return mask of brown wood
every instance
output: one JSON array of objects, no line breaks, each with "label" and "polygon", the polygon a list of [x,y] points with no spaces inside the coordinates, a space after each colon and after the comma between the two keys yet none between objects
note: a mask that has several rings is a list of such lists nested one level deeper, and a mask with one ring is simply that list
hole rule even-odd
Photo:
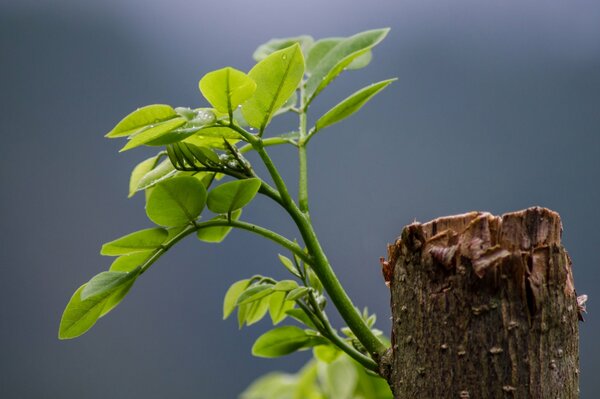
[{"label": "brown wood", "polygon": [[573,283],[570,258],[560,242],[562,229],[559,214],[543,208],[532,208],[498,217],[488,213],[476,212],[437,219],[426,224],[414,223],[405,227],[399,240],[389,247],[387,263],[391,269],[392,333],[392,347],[388,363],[381,368],[389,381],[396,398],[478,398],[554,398],[569,399],[578,397],[578,306]]}]

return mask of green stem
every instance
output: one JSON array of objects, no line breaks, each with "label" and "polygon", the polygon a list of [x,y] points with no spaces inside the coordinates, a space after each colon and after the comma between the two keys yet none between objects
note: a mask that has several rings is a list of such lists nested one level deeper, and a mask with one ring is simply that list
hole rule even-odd
[{"label": "green stem", "polygon": [[325,330],[325,336],[327,337],[340,349],[346,353],[351,357],[367,368],[375,372],[379,372],[377,363],[370,358],[364,355],[350,345],[341,337],[337,333],[333,328],[324,312],[319,307],[313,292],[309,292],[309,301],[315,312],[316,317],[319,319],[321,324]]},{"label": "green stem", "polygon": [[187,236],[202,228],[222,226],[236,228],[252,232],[272,241],[291,251],[304,261],[310,264],[312,262],[312,258],[304,252],[299,245],[284,237],[270,230],[250,223],[240,221],[221,219],[215,219],[204,222],[195,222],[186,227],[167,242],[162,244],[142,266],[140,274],[144,272],[175,244]]},{"label": "green stem", "polygon": [[[281,137],[271,137],[262,140],[263,146],[263,147],[267,147],[272,146],[284,144],[293,144],[293,143],[290,139]],[[239,152],[243,154],[252,150],[253,150],[253,146],[251,144],[247,144],[239,148]]]},{"label": "green stem", "polygon": [[304,213],[308,214],[309,210],[308,199],[307,164],[306,141],[305,143],[306,133],[307,115],[303,108],[303,110],[299,115],[300,124],[299,129],[300,138],[298,147],[299,161],[299,190],[298,199],[300,210]]},{"label": "green stem", "polygon": [[384,353],[387,348],[373,333],[360,314],[343,288],[338,278],[335,274],[320,244],[311,224],[306,215],[301,212],[298,208],[292,208],[290,214],[295,221],[302,235],[304,241],[315,263],[309,263],[326,290],[339,313],[360,342],[366,348],[370,355],[377,359]]}]

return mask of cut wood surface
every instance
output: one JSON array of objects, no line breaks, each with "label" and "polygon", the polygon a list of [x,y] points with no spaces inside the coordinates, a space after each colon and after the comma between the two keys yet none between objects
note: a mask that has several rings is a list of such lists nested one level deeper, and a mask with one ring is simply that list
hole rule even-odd
[{"label": "cut wood surface", "polygon": [[392,348],[387,361],[382,362],[382,373],[387,376],[396,398],[578,398],[578,307],[569,256],[561,244],[562,227],[559,215],[547,209],[536,207],[498,217],[484,212],[474,212],[437,219],[427,223],[414,223],[404,228],[400,238],[388,248],[392,310]]}]

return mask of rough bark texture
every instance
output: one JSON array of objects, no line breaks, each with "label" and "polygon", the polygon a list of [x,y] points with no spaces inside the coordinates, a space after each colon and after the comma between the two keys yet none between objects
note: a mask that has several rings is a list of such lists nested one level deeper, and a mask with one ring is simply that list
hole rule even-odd
[{"label": "rough bark texture", "polygon": [[391,287],[393,321],[391,363],[386,372],[396,398],[522,398],[578,398],[578,306],[573,283],[570,259],[560,241],[562,229],[559,214],[543,208],[531,208],[497,217],[487,213],[476,212],[437,219],[425,224],[415,223],[405,227],[399,240],[389,247],[388,260],[392,272]]}]

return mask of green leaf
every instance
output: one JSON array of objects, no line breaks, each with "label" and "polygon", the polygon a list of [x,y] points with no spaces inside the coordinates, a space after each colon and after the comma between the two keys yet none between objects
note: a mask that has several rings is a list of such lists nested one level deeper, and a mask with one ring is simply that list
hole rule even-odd
[{"label": "green leaf", "polygon": [[294,301],[303,297],[308,294],[308,293],[310,289],[307,287],[299,287],[290,291],[287,295],[286,299],[292,301]]},{"label": "green leaf", "polygon": [[161,246],[168,235],[167,231],[162,228],[151,228],[138,231],[119,238],[103,245],[100,253],[103,255],[114,256],[124,255],[144,251],[153,250]]},{"label": "green leaf", "polygon": [[293,263],[290,259],[281,254],[278,254],[278,257],[281,263],[285,266],[287,270],[295,276],[299,278],[301,278],[300,274]]},{"label": "green leaf", "polygon": [[311,269],[313,268],[307,268],[307,273],[310,285],[313,288],[319,293],[323,293],[323,286],[320,280],[313,270]]},{"label": "green leaf", "polygon": [[354,93],[339,103],[318,119],[315,125],[316,130],[320,130],[326,127],[336,123],[358,111],[362,106],[396,79],[390,79],[375,83],[370,85]]},{"label": "green leaf", "polygon": [[86,285],[80,295],[81,300],[85,301],[87,299],[98,296],[104,296],[108,293],[109,294],[120,288],[124,285],[137,278],[140,270],[139,267],[130,272],[122,272],[110,271],[102,272],[92,278]]},{"label": "green leaf", "polygon": [[[158,140],[162,136],[182,126],[187,123],[186,119],[182,117],[176,117],[176,118],[150,125],[133,136],[120,151],[121,152],[138,147],[145,144]],[[162,144],[156,144],[161,146]]]},{"label": "green leaf", "polygon": [[227,291],[225,295],[223,306],[223,319],[226,320],[235,309],[238,297],[244,292],[250,283],[250,279],[245,279],[236,282],[231,285]]},{"label": "green leaf", "polygon": [[215,188],[208,193],[207,204],[208,208],[215,213],[229,213],[241,208],[248,204],[255,196],[260,188],[261,184],[260,179],[252,178],[251,179],[237,180],[225,183]]},{"label": "green leaf", "polygon": [[287,314],[301,323],[311,328],[316,329],[316,327],[307,314],[302,309],[298,308],[294,308],[294,309],[287,310],[286,313]]},{"label": "green leaf", "polygon": [[236,305],[242,305],[256,301],[264,297],[268,296],[274,292],[273,285],[262,284],[256,285],[248,288],[238,297]]},{"label": "green leaf", "polygon": [[129,292],[131,288],[135,282],[134,278],[116,290],[112,293],[108,297],[101,313],[100,317],[102,317],[114,309],[125,297]]},{"label": "green leaf", "polygon": [[[202,228],[197,231],[197,235],[198,239],[205,242],[214,243],[219,243],[223,241],[229,233],[233,227],[227,226],[215,226],[213,227],[206,227]],[[242,210],[240,209],[232,212],[231,217],[232,220],[238,220],[241,215]],[[227,217],[224,215],[219,215],[216,217],[210,220],[227,220]]]},{"label": "green leaf", "polygon": [[282,280],[278,282],[277,282],[273,288],[274,291],[278,291],[285,292],[291,291],[297,288],[298,288],[298,283],[297,285],[296,281],[290,280]]},{"label": "green leaf", "polygon": [[227,67],[207,74],[199,81],[199,89],[203,95],[217,111],[224,113],[230,113],[246,100],[251,97],[256,88],[256,83],[244,73],[231,67]]},{"label": "green leaf", "polygon": [[86,285],[85,284],[78,288],[71,298],[64,311],[60,322],[58,339],[69,339],[77,337],[83,334],[93,326],[102,313],[109,297],[109,293],[103,296],[97,296],[82,300],[80,296]]},{"label": "green leaf", "polygon": [[242,105],[242,112],[245,119],[250,125],[262,131],[267,126],[275,112],[285,103],[298,87],[304,73],[304,59],[299,45],[295,44],[287,48],[274,52],[255,65],[249,73],[250,77],[256,82],[257,86],[253,96]]},{"label": "green leaf", "polygon": [[282,49],[287,48],[297,43],[300,45],[304,53],[311,47],[314,40],[311,36],[303,35],[296,37],[284,38],[280,38],[272,39],[258,47],[253,54],[253,59],[258,62],[264,59],[274,52]]},{"label": "green leaf", "polygon": [[153,170],[156,165],[158,159],[158,155],[149,158],[139,163],[133,170],[130,177],[129,188],[129,192],[128,197],[131,198],[138,190],[139,184],[143,177]]},{"label": "green leaf", "polygon": [[[266,314],[268,310],[269,306],[269,297],[265,297],[257,301],[242,305],[238,309],[238,322],[241,329],[244,322],[249,326],[254,324],[260,321]],[[243,319],[244,320],[240,319],[240,314],[243,315]]]},{"label": "green leaf", "polygon": [[150,220],[159,225],[166,226],[178,226],[186,224],[197,219],[205,205],[206,199],[206,190],[203,184],[196,178],[189,176],[182,176],[166,180],[156,185],[148,198],[146,206],[146,213]]},{"label": "green leaf", "polygon": [[309,103],[322,90],[329,84],[347,67],[356,59],[365,54],[372,48],[383,40],[389,31],[387,28],[362,32],[347,38],[341,41],[327,52],[327,53],[318,63],[312,72],[306,83],[305,90],[305,94]]},{"label": "green leaf", "polygon": [[[289,374],[278,372],[273,372],[260,377],[260,378],[255,381],[240,395],[240,399],[293,399],[290,393],[294,390],[296,383],[295,378]],[[314,398],[302,397],[302,399],[312,399]]]},{"label": "green leaf", "polygon": [[343,399],[351,399],[357,383],[358,376],[355,368],[350,359],[344,355],[329,364],[323,363],[318,364],[319,379],[325,391],[330,398]]},{"label": "green leaf", "polygon": [[[315,70],[321,60],[326,56],[328,52],[346,38],[341,37],[337,37],[335,38],[327,38],[319,40],[311,47],[306,59],[306,72],[309,76]],[[368,51],[354,59],[345,69],[354,70],[366,67],[370,62],[372,58],[372,51]]]},{"label": "green leaf", "polygon": [[294,326],[282,326],[269,331],[259,337],[255,342],[252,348],[252,355],[259,357],[277,357],[289,354],[303,348],[309,341],[311,337],[303,330]]},{"label": "green leaf", "polygon": [[105,137],[112,138],[127,136],[131,135],[147,127],[148,125],[161,123],[177,117],[179,115],[171,106],[162,104],[156,104],[154,105],[150,105],[140,108],[123,118]]},{"label": "green leaf", "polygon": [[126,255],[121,256],[115,259],[111,265],[108,271],[123,272],[131,272],[139,266],[143,265],[148,258],[156,251],[151,250],[149,251],[145,251],[133,253]]},{"label": "green leaf", "polygon": [[338,358],[338,357],[342,352],[334,346],[330,345],[320,345],[313,348],[313,354],[315,358],[327,364],[331,363]]},{"label": "green leaf", "polygon": [[287,316],[286,311],[294,308],[296,302],[286,300],[286,292],[275,292],[270,296],[269,301],[269,313],[273,324],[275,325],[279,323],[284,320]]},{"label": "green leaf", "polygon": [[169,159],[165,159],[160,163],[153,169],[140,178],[137,188],[138,191],[147,189],[154,186],[160,182],[169,178],[173,176],[178,173]]}]

